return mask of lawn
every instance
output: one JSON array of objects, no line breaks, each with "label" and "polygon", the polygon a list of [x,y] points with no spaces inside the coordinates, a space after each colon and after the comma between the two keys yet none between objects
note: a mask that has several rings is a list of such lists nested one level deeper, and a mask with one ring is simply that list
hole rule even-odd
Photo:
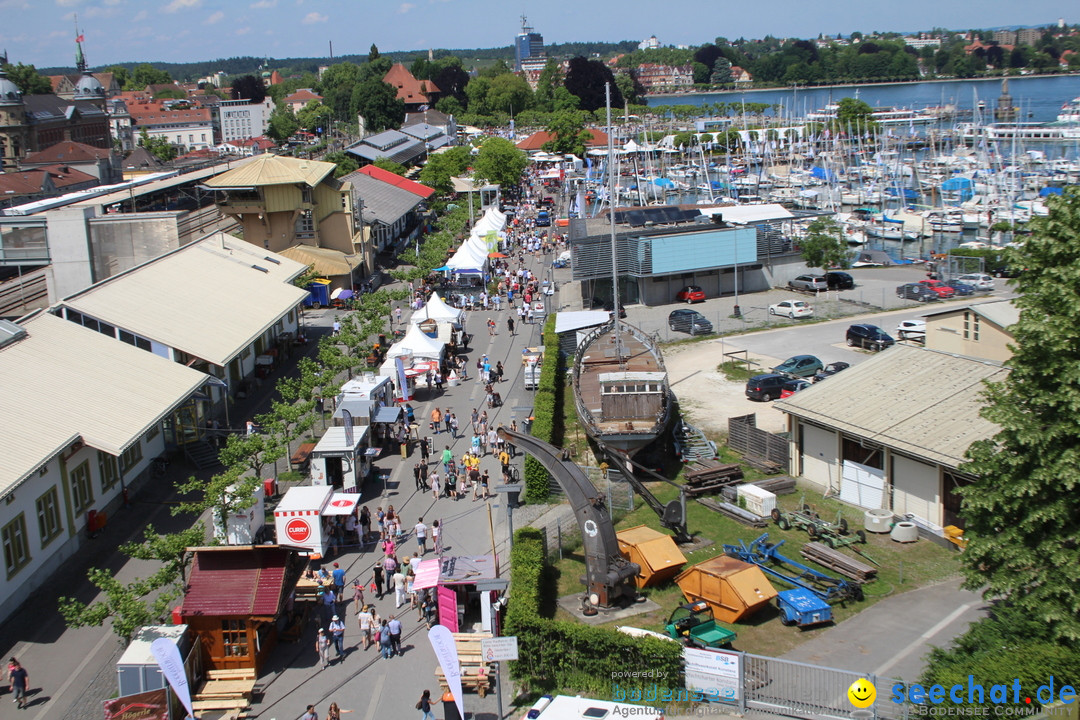
[{"label": "lawn", "polygon": [[[895,544],[887,535],[868,534],[866,545],[858,546],[878,563],[878,578],[864,586],[865,601],[834,606],[835,621],[841,622],[889,595],[913,590],[954,576],[958,570],[956,551],[925,540],[912,544]],[[687,555],[687,568],[723,553],[724,543],[737,544],[740,539],[748,543],[767,531],[770,542],[785,540],[781,555],[814,566],[799,555],[799,549],[810,540],[805,531],[782,531],[773,523],[764,529],[750,528],[720,515],[693,501],[687,501],[688,528],[695,536],[711,540],[712,544]],[[776,607],[769,606],[747,620],[731,626],[739,635],[733,646],[740,650],[772,656],[778,656],[825,631],[830,625],[807,630],[781,626]],[[796,510],[804,500],[825,520],[835,521],[839,511],[853,529],[863,527],[863,512],[800,486],[795,493],[778,497],[781,510]],[[660,605],[660,610],[611,624],[626,624],[660,632],[673,609],[685,601],[677,585],[672,583],[658,588],[646,588],[641,592]],[[583,590],[579,580],[585,570],[579,542],[556,563],[559,597],[579,593]],[[616,518],[616,530],[643,525],[662,531],[658,517],[643,503],[635,503],[635,510]],[[649,488],[663,504],[676,497],[677,489],[662,483],[650,483]],[[748,481],[764,476],[752,469],[745,469]],[[724,462],[736,461],[727,448],[721,447]],[[844,552],[869,565],[866,559],[845,548]],[[772,584],[780,591],[789,588],[775,579]],[[559,609],[556,618],[570,619],[569,615]]]}]

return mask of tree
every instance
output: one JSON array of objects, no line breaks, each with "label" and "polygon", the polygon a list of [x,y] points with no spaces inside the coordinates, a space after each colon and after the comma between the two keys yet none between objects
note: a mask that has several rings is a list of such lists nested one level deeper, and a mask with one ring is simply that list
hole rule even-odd
[{"label": "tree", "polygon": [[48,78],[39,74],[34,65],[25,65],[21,62],[15,65],[4,64],[3,69],[7,74],[9,79],[14,82],[24,96],[31,95],[48,94],[52,93],[52,85]]},{"label": "tree", "polygon": [[279,143],[283,143],[295,134],[300,125],[290,106],[283,104],[276,107],[270,116],[267,131],[267,135]]},{"label": "tree", "polygon": [[327,162],[334,162],[337,166],[334,177],[339,178],[350,173],[354,172],[358,169],[359,165],[355,157],[343,151],[333,151],[325,155],[323,160]]},{"label": "tree", "polygon": [[533,92],[524,77],[511,73],[506,73],[492,79],[487,94],[487,105],[491,110],[511,114],[523,111],[532,106]]},{"label": "tree", "polygon": [[332,110],[334,118],[343,121],[355,120],[355,116],[351,114],[350,104],[354,87],[360,82],[360,67],[352,63],[345,62],[332,65],[325,71],[316,91],[323,97],[323,103]]},{"label": "tree", "polygon": [[611,70],[601,61],[579,57],[571,58],[564,85],[569,91],[580,99],[582,109],[592,111],[605,107],[605,85],[611,85],[611,105],[615,107],[623,105],[623,99]]},{"label": "tree", "polygon": [[498,184],[507,189],[517,186],[528,162],[526,153],[518,149],[509,141],[503,138],[494,137],[486,140],[480,147],[473,166],[475,175],[478,179]]},{"label": "tree", "polygon": [[141,90],[150,85],[170,84],[174,81],[167,71],[160,70],[147,63],[142,63],[137,66],[131,71],[130,82],[130,87],[125,84],[124,90]]},{"label": "tree", "polygon": [[300,126],[309,132],[315,133],[321,129],[327,128],[332,115],[332,110],[321,102],[317,100],[311,100],[296,114],[296,119]]},{"label": "tree", "polygon": [[380,157],[375,159],[372,163],[374,166],[395,174],[403,177],[407,169],[405,166],[395,162],[385,157]]},{"label": "tree", "polygon": [[354,87],[350,101],[350,106],[353,116],[358,115],[363,116],[366,130],[377,131],[399,128],[405,117],[405,103],[397,97],[397,90],[379,78],[372,77]]},{"label": "tree", "polygon": [[260,103],[264,100],[266,93],[265,88],[261,79],[253,75],[248,74],[239,77],[233,80],[231,84],[231,90],[232,100],[243,99],[251,103]]},{"label": "tree", "polygon": [[693,81],[696,84],[704,84],[708,82],[711,75],[711,71],[709,67],[702,63],[696,61],[692,63]]},{"label": "tree", "polygon": [[[261,483],[261,473],[243,476],[247,469],[242,463],[248,458],[240,458],[236,464],[230,465],[222,472],[205,481],[192,476],[186,481],[177,486],[181,493],[197,493],[196,499],[179,502],[173,509],[173,514],[191,513],[200,515],[204,512],[210,510],[216,536],[224,537],[227,533],[227,521],[232,515],[245,510],[255,502],[253,493]],[[247,437],[249,438],[266,438],[260,434]],[[230,436],[229,441],[235,440],[238,436]],[[228,444],[222,455],[229,449]]]},{"label": "tree", "polygon": [[370,62],[378,60],[380,57],[380,53],[375,43],[372,43],[371,47],[370,45],[367,61]]},{"label": "tree", "polygon": [[163,162],[169,162],[177,157],[177,149],[172,145],[168,141],[165,137],[160,136],[151,138],[148,134],[146,128],[142,128],[138,144]]},{"label": "tree", "polygon": [[974,442],[966,454],[971,461],[960,469],[977,477],[977,481],[961,489],[961,512],[970,540],[961,558],[967,588],[985,588],[984,597],[1003,599],[1046,627],[1049,639],[1075,647],[1080,638],[1080,516],[1075,510],[1074,497],[1080,484],[1080,466],[1075,459],[1080,448],[1080,413],[1072,411],[1078,398],[1074,377],[1080,332],[1076,309],[1080,269],[1080,188],[1071,185],[1061,196],[1048,198],[1049,215],[1035,218],[1027,225],[1033,232],[1021,247],[1006,250],[1007,265],[1026,269],[1013,283],[1017,293],[1014,303],[1020,310],[1019,322],[1012,326],[1013,350],[1008,377],[987,387],[982,416],[1001,428],[993,438]]},{"label": "tree", "polygon": [[837,117],[834,123],[836,131],[848,131],[859,134],[876,131],[878,126],[876,121],[872,119],[873,108],[863,101],[854,98],[844,97],[838,103]]},{"label": "tree", "polygon": [[571,111],[576,112],[580,109],[580,99],[564,87],[560,86],[555,89],[553,96],[553,112],[560,112]]},{"label": "tree", "polygon": [[440,90],[443,99],[453,97],[464,107],[467,101],[465,89],[470,80],[470,75],[463,69],[461,59],[452,55],[438,60],[431,67],[430,78]]},{"label": "tree", "polygon": [[555,89],[562,86],[563,76],[559,62],[553,58],[549,58],[537,81],[537,85],[534,95],[534,107],[539,110],[549,112],[554,110],[553,103]]},{"label": "tree", "polygon": [[440,195],[448,195],[453,192],[452,177],[462,174],[467,168],[471,159],[470,151],[467,147],[458,146],[447,151],[431,155],[421,171],[419,177],[421,183],[436,190]]},{"label": "tree", "polygon": [[546,129],[553,136],[551,140],[544,144],[543,149],[548,152],[560,154],[572,153],[579,156],[583,156],[585,151],[585,144],[591,137],[585,128],[585,119],[580,111],[560,111],[553,115]]},{"label": "tree", "polygon": [[836,221],[829,218],[814,220],[808,227],[806,235],[800,242],[803,260],[808,268],[821,268],[827,270],[833,267],[848,268],[851,262],[852,254],[844,240],[842,228]]},{"label": "tree", "polygon": [[182,586],[186,581],[186,571],[188,564],[187,548],[200,545],[205,541],[206,529],[201,522],[191,527],[176,533],[162,535],[157,533],[153,525],[149,524],[144,528],[144,540],[140,543],[127,543],[120,546],[120,550],[131,558],[159,562],[168,573],[179,580]]},{"label": "tree", "polygon": [[118,65],[113,65],[106,68],[103,72],[112,74],[115,81],[122,90],[126,89],[131,80],[131,74],[128,68]]},{"label": "tree", "polygon": [[713,70],[709,80],[710,83],[718,85],[727,85],[733,83],[732,63],[724,57],[719,57],[713,67]]}]

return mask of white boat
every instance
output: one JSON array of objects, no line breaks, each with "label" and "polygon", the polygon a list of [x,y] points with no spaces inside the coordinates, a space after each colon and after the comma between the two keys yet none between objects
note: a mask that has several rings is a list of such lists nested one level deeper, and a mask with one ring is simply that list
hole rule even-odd
[{"label": "white boat", "polygon": [[964,228],[963,216],[959,214],[930,211],[923,214],[929,227],[934,233],[955,234],[960,234]]},{"label": "white boat", "polygon": [[1045,124],[1035,123],[995,123],[981,126],[971,123],[962,123],[958,125],[959,135],[968,143],[984,138],[989,141],[1046,141],[1050,142],[1080,139],[1080,123],[1049,123]]},{"label": "white boat", "polygon": [[[883,126],[912,125],[921,125],[931,123],[938,119],[935,115],[906,108],[883,107],[874,109],[871,116],[874,121]],[[839,106],[836,102],[825,106],[821,111],[808,113],[805,118],[808,122],[831,122],[837,118]]]},{"label": "white boat", "polygon": [[1057,117],[1057,121],[1063,123],[1080,123],[1080,96],[1079,96],[1063,104],[1061,111]]}]

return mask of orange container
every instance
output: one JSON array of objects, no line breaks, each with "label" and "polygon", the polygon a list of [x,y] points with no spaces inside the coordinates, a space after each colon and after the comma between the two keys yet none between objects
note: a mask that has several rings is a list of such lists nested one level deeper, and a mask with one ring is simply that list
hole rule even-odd
[{"label": "orange container", "polygon": [[688,602],[705,601],[710,605],[717,620],[731,623],[754,614],[777,596],[777,592],[769,582],[763,571],[755,565],[725,556],[719,556],[688,568],[675,579]]}]

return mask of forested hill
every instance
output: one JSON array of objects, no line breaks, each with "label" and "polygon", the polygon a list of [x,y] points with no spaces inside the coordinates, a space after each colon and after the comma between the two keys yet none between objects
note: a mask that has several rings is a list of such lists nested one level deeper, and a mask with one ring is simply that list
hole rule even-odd
[{"label": "forested hill", "polygon": [[[187,63],[148,62],[152,67],[168,72],[172,78],[184,81],[190,81],[222,71],[230,76],[255,73],[266,60],[258,57],[246,56]],[[614,42],[578,42],[547,45],[545,49],[548,54],[555,57],[589,56],[596,54],[603,56],[631,51],[637,48],[637,41]],[[347,54],[334,57],[333,61],[328,57],[292,58],[269,58],[269,68],[279,70],[284,76],[309,72],[316,73],[319,66],[343,62],[358,64],[366,62],[367,54]],[[484,62],[502,59],[512,64],[514,53],[513,46],[479,49],[437,49],[432,53],[436,59],[448,56],[461,57],[466,68],[477,61]],[[428,55],[426,50],[402,51],[380,52],[382,56],[391,58],[394,62],[408,62]],[[38,72],[44,75],[73,74],[76,70],[70,67],[39,68]],[[119,66],[132,69],[147,61],[132,61],[91,68],[95,71],[104,71],[106,67]]]}]

